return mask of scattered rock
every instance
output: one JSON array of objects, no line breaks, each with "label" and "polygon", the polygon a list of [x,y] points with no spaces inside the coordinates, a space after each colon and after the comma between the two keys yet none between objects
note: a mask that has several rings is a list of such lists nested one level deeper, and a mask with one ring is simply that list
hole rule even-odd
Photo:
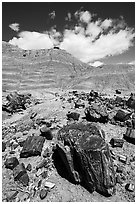
[{"label": "scattered rock", "polygon": [[117,173],[122,173],[123,171],[123,167],[122,166],[118,166],[116,170]]},{"label": "scattered rock", "polygon": [[117,90],[116,89],[116,94],[121,94],[121,91]]},{"label": "scattered rock", "polygon": [[116,138],[112,138],[110,142],[110,143],[112,146],[113,147],[121,147],[122,149],[124,142],[124,140],[122,139]]},{"label": "scattered rock", "polygon": [[78,122],[80,115],[81,114],[74,112],[68,112],[67,115],[68,120],[72,120],[70,119],[77,120]]},{"label": "scattered rock", "polygon": [[35,112],[33,112],[30,117],[30,119],[32,119],[36,117],[37,113]]},{"label": "scattered rock", "polygon": [[129,119],[131,114],[132,113],[126,113],[126,112],[122,110],[118,110],[115,116],[114,117],[115,120],[118,121],[123,122]]},{"label": "scattered rock", "polygon": [[40,128],[41,136],[46,138],[48,140],[52,140],[53,138],[53,136],[51,130],[45,125],[44,125]]},{"label": "scattered rock", "polygon": [[98,106],[98,105],[94,103],[94,104],[91,105],[85,109],[85,112],[86,118],[88,121],[95,122],[105,123],[108,122],[108,114],[106,108],[103,106]]},{"label": "scattered rock", "polygon": [[46,181],[44,184],[45,187],[50,189],[54,188],[55,184],[51,182]]},{"label": "scattered rock", "polygon": [[75,104],[75,108],[84,108],[85,107],[85,103],[80,100],[78,100],[73,104]]},{"label": "scattered rock", "polygon": [[2,141],[2,152],[4,152],[6,148],[6,143]]},{"label": "scattered rock", "polygon": [[129,183],[125,185],[125,189],[131,192],[134,192],[135,187],[133,183],[132,185],[131,182],[129,185]]},{"label": "scattered rock", "polygon": [[16,190],[14,191],[10,191],[10,195],[7,195],[6,200],[7,202],[11,202],[16,199],[16,197],[19,192]]},{"label": "scattered rock", "polygon": [[17,180],[21,182],[24,186],[28,186],[29,184],[29,178],[27,173],[25,167],[24,163],[20,163],[22,164],[18,164],[13,170],[13,176],[15,181],[17,181]]},{"label": "scattered rock", "polygon": [[119,155],[119,161],[121,161],[121,162],[126,164],[127,160],[127,157],[122,155]]},{"label": "scattered rock", "polygon": [[48,193],[48,190],[44,188],[40,190],[40,194],[39,195],[42,201],[47,195]]},{"label": "scattered rock", "polygon": [[32,96],[29,94],[18,94],[17,92],[13,92],[15,93],[12,93],[8,95],[7,96],[6,98],[8,102],[6,103],[8,104],[3,104],[2,106],[2,110],[5,111],[12,113],[22,110],[25,110],[26,108],[26,104],[30,104],[31,102],[30,97]]},{"label": "scattered rock", "polygon": [[23,157],[25,158],[33,156],[38,156],[38,155],[40,156],[42,151],[43,145],[45,141],[45,138],[41,136],[29,136],[26,140],[23,145],[23,148],[20,154],[20,157],[23,158]]},{"label": "scattered rock", "polygon": [[132,109],[135,109],[135,94],[131,93],[131,95],[129,99],[127,101],[127,106]]},{"label": "scattered rock", "polygon": [[26,170],[31,171],[32,169],[32,165],[29,163],[26,168]]},{"label": "scattered rock", "polygon": [[48,173],[47,171],[43,171],[41,174],[41,177],[45,179],[46,177],[47,179]]},{"label": "scattered rock", "polygon": [[126,132],[123,136],[123,137],[126,141],[130,143],[135,144],[135,130],[129,127],[128,126]]},{"label": "scattered rock", "polygon": [[59,155],[59,159],[61,159],[66,168],[67,172],[67,176],[71,178],[75,183],[81,183],[88,188],[91,193],[96,190],[104,195],[112,195],[114,191],[116,182],[115,177],[114,170],[111,157],[108,146],[105,142],[104,138],[100,129],[97,125],[89,123],[88,124],[80,123],[76,123],[70,125],[64,126],[58,133],[58,137],[59,141],[57,145],[56,149],[54,153]]},{"label": "scattered rock", "polygon": [[39,168],[47,167],[49,163],[49,160],[48,159],[44,159],[36,166],[36,170],[41,169]]},{"label": "scattered rock", "polygon": [[13,170],[19,163],[18,159],[15,157],[9,157],[11,158],[7,158],[5,162],[5,168],[7,168]]}]

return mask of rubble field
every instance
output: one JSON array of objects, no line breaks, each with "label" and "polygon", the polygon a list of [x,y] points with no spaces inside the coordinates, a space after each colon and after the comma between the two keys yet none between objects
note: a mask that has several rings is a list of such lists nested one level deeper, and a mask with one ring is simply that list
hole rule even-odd
[{"label": "rubble field", "polygon": [[135,202],[135,94],[131,93],[124,95],[117,89],[115,94],[108,95],[92,90],[88,91],[78,90],[73,90],[45,89],[43,90],[34,90],[27,92],[23,91],[17,92],[3,92],[2,99],[2,194],[2,201],[5,202]]}]

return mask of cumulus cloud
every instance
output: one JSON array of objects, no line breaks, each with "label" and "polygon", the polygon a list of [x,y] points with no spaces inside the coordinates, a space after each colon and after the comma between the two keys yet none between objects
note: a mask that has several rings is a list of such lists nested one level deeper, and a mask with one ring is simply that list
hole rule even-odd
[{"label": "cumulus cloud", "polygon": [[17,32],[19,31],[19,23],[13,23],[8,26],[13,30]]},{"label": "cumulus cloud", "polygon": [[[54,27],[49,30],[42,33],[26,31],[19,33],[18,37],[14,37],[13,39],[9,41],[10,43],[18,46],[24,49],[40,49],[44,48],[48,49],[56,45],[60,46],[61,49],[64,49],[71,54],[82,61],[88,63],[92,63],[108,56],[121,54],[126,51],[132,46],[133,46],[134,42],[135,33],[133,28],[128,27],[122,16],[118,19],[103,19],[99,18],[94,14],[92,14],[88,11],[82,11],[80,10],[76,12],[75,11],[74,16],[77,21],[76,24],[70,27],[68,26],[62,33],[58,31],[56,27]],[[55,14],[55,10],[50,15],[54,20]],[[67,19],[72,19],[72,13],[71,16],[68,12]],[[97,18],[93,20],[93,16]]]},{"label": "cumulus cloud", "polygon": [[53,43],[48,34],[44,34],[36,32],[22,31],[24,32],[19,33],[18,37],[20,38],[15,37],[11,40],[8,42],[11,44],[19,47],[26,50],[31,49],[29,50],[34,49],[48,49],[53,47]]},{"label": "cumulus cloud", "polygon": [[80,21],[87,23],[89,23],[91,19],[91,15],[90,12],[86,11],[84,12],[80,12]]},{"label": "cumulus cloud", "polygon": [[96,67],[102,66],[104,63],[99,61],[95,61],[94,63],[89,63],[89,65]]},{"label": "cumulus cloud", "polygon": [[53,12],[49,13],[50,18],[53,20],[55,20],[53,19],[57,16],[56,15],[55,11],[51,11]]}]

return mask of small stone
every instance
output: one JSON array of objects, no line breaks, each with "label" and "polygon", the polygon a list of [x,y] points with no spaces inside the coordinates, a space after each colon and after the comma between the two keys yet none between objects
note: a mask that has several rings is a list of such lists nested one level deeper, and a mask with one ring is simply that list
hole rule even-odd
[{"label": "small stone", "polygon": [[119,155],[119,161],[123,162],[121,163],[126,163],[127,161],[127,157],[122,155]]},{"label": "small stone", "polygon": [[32,119],[36,117],[37,113],[35,112],[33,112],[30,117],[30,119]]},{"label": "small stone", "polygon": [[67,115],[66,115],[68,120],[73,119],[73,120],[77,120],[78,122],[80,115],[81,114],[74,112],[70,112],[72,113],[68,112]]},{"label": "small stone", "polygon": [[45,178],[43,179],[47,178],[48,174],[47,171],[43,171],[41,174],[42,178]]},{"label": "small stone", "polygon": [[116,182],[120,184],[122,183],[120,176],[121,175],[117,175],[116,178]]},{"label": "small stone", "polygon": [[38,169],[37,173],[36,174],[37,178],[38,177],[42,174],[43,170],[42,169]]},{"label": "small stone", "polygon": [[43,159],[36,167],[37,170],[44,167],[47,167],[48,163],[49,163],[47,159]]},{"label": "small stone", "polygon": [[47,196],[48,190],[43,188],[42,190],[41,188],[40,195],[41,200],[42,200]]},{"label": "small stone", "polygon": [[4,152],[6,148],[6,143],[4,142],[2,142],[2,152]]},{"label": "small stone", "polygon": [[122,173],[123,171],[123,167],[122,166],[118,166],[116,170],[117,173]]},{"label": "small stone", "polygon": [[46,188],[50,188],[50,189],[54,188],[55,184],[51,182],[46,181],[44,184],[44,185]]},{"label": "small stone", "polygon": [[26,170],[31,171],[32,169],[32,165],[29,163],[26,168]]},{"label": "small stone", "polygon": [[46,125],[44,125],[40,128],[41,136],[42,136],[46,138],[48,140],[52,140],[53,138],[53,136],[51,130],[49,128],[48,129]]},{"label": "small stone", "polygon": [[125,185],[125,189],[131,192],[134,192],[135,187],[134,184],[129,184],[129,183]]},{"label": "small stone", "polygon": [[5,168],[7,168],[13,170],[19,163],[18,159],[15,157],[9,157],[11,158],[7,158],[5,162]]}]

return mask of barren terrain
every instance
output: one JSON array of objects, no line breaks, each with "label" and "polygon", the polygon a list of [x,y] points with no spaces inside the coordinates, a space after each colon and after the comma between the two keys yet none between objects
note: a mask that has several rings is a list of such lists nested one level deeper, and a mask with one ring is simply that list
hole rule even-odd
[{"label": "barren terrain", "polygon": [[[16,91],[21,94],[31,94],[31,102],[25,110],[22,109],[17,112],[11,113],[3,111],[2,134],[2,141],[6,146],[2,154],[2,201],[13,201],[51,202],[135,202],[135,191],[126,190],[126,184],[135,184],[135,145],[125,140],[122,147],[112,147],[109,141],[113,138],[122,139],[127,129],[127,122],[113,122],[113,118],[121,107],[119,102],[111,108],[107,106],[107,111],[109,118],[107,123],[96,122],[105,132],[105,141],[108,145],[112,156],[116,179],[116,191],[112,196],[106,197],[95,191],[92,193],[90,192],[80,184],[75,184],[69,180],[64,172],[65,170],[62,165],[62,170],[58,170],[53,154],[58,142],[57,137],[57,133],[63,126],[78,121],[68,120],[67,116],[68,112],[75,112],[80,113],[79,122],[87,122],[85,115],[85,108],[90,105],[89,100],[87,97],[92,89],[100,94],[100,98],[92,101],[96,104],[106,106],[107,100],[111,98],[115,101],[117,96],[121,97],[125,102],[129,99],[131,92],[134,93],[135,82],[135,75],[134,66],[130,65],[105,65],[102,67],[95,68],[87,65],[74,58],[63,50],[53,49],[49,50],[29,51],[25,51],[10,45],[10,44],[3,42],[3,51],[2,58],[3,62],[2,75],[2,94],[3,104],[5,104],[6,96]],[[52,140],[45,139],[40,156],[33,156],[26,158],[21,158],[20,154],[23,148],[21,144],[30,136],[35,136],[39,137],[42,125],[37,121],[44,121],[44,124],[50,124],[50,130],[53,136]],[[29,178],[29,186],[24,186],[19,182],[14,180],[13,170],[5,167],[5,160],[10,157],[16,157],[20,163],[24,163],[25,169],[29,163],[32,169],[27,171]],[[54,185],[48,188],[47,194],[44,199],[40,198],[41,189],[43,189],[46,181],[50,182]],[[36,169],[38,165],[44,158],[48,159],[48,165],[42,168]],[[80,99],[84,103],[84,107],[76,108],[74,102]],[[121,162],[119,159],[120,154],[127,157],[126,163]],[[125,110],[132,114],[134,113],[134,109],[126,106]],[[122,167],[122,173],[116,172],[118,166]],[[49,155],[44,157],[44,151],[48,149]],[[116,89],[120,90],[121,94],[116,94]],[[46,177],[41,173],[46,172]],[[76,95],[73,91],[77,91]],[[81,99],[81,96],[86,97]]]}]

